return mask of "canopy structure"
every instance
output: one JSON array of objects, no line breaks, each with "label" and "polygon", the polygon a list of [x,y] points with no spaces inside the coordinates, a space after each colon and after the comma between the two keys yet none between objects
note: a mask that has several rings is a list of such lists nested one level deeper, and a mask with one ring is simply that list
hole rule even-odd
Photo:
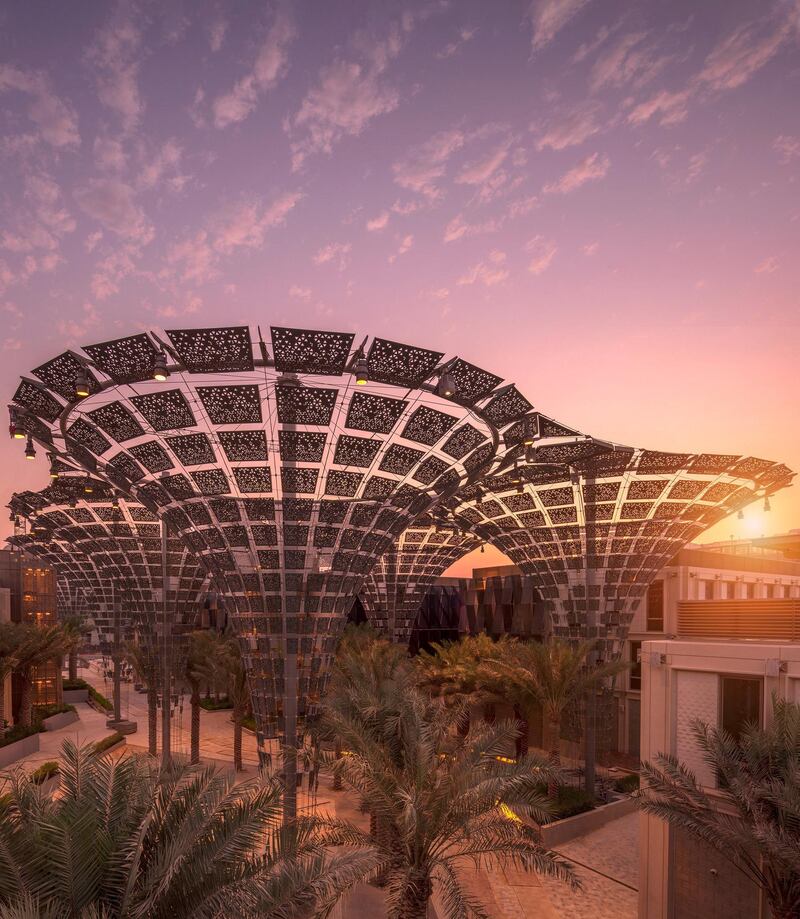
[{"label": "canopy structure", "polygon": [[739,455],[671,453],[606,445],[566,431],[560,443],[542,441],[536,432],[509,431],[509,439],[520,437],[530,441],[506,452],[506,467],[495,471],[478,486],[470,486],[447,499],[446,506],[461,526],[471,526],[475,533],[505,553],[529,577],[549,613],[555,634],[568,639],[596,638],[605,656],[617,654],[636,608],[657,573],[681,547],[719,520],[757,499],[765,498],[790,484],[794,474],[783,464]]},{"label": "canopy structure", "polygon": [[244,327],[144,333],[63,353],[32,371],[15,392],[12,423],[55,455],[66,457],[154,512],[198,554],[229,600],[249,674],[260,744],[278,735],[293,749],[305,717],[312,715],[325,686],[329,662],[349,604],[377,559],[413,521],[482,476],[500,451],[503,432],[532,410],[531,402],[500,378],[458,357],[378,338],[355,345],[354,334],[272,327],[270,345]]},{"label": "canopy structure", "polygon": [[417,615],[425,595],[439,577],[456,561],[481,544],[482,540],[473,534],[452,526],[440,525],[428,517],[419,520],[402,534],[379,558],[362,587],[362,598],[369,613],[370,623],[392,641],[407,644]]},{"label": "canopy structure", "polygon": [[[174,536],[162,546],[161,526],[156,515],[138,502],[117,498],[114,489],[100,481],[93,484],[91,494],[85,494],[86,476],[62,476],[42,491],[13,494],[9,506],[16,517],[28,520],[28,534],[21,533],[8,540],[15,545],[50,562],[60,579],[71,578],[71,584],[63,588],[63,593],[81,591],[102,636],[103,649],[109,651],[114,641],[114,612],[120,616],[123,633],[134,630],[154,685],[163,693],[163,669],[166,662],[173,674],[181,673],[186,651],[186,636],[199,620],[208,578],[196,555]],[[163,592],[166,561],[167,591]]]}]

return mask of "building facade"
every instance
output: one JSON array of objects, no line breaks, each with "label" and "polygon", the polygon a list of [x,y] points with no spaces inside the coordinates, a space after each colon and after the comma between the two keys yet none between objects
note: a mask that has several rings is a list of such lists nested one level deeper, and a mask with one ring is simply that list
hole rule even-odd
[{"label": "building facade", "polygon": [[[56,579],[53,570],[34,557],[13,550],[0,550],[0,621],[31,622],[43,626],[55,623],[57,619]],[[33,705],[41,705],[55,703],[61,700],[61,670],[54,662],[37,668],[33,681]],[[5,698],[5,713],[11,713],[11,720],[16,720],[19,703],[20,689],[14,676],[10,674],[2,688]]]}]

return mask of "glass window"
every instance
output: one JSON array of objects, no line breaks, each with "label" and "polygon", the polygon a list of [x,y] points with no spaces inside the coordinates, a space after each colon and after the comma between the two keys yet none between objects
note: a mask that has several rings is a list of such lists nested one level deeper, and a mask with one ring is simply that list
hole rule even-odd
[{"label": "glass window", "polygon": [[755,599],[755,587],[756,587],[755,583],[750,582],[745,585],[746,591],[746,599]]},{"label": "glass window", "polygon": [[662,632],[664,628],[664,581],[660,579],[653,582],[648,589],[647,594],[647,618],[646,627],[647,631],[651,631]]},{"label": "glass window", "polygon": [[775,590],[774,585],[770,584],[766,586],[766,599],[773,599],[775,596]]},{"label": "glass window", "polygon": [[727,599],[735,599],[735,582],[728,581],[724,581],[722,584],[722,598]]},{"label": "glass window", "polygon": [[640,641],[630,641],[630,657],[631,667],[629,673],[629,689],[636,691],[641,690],[641,664],[638,658],[642,642]]},{"label": "glass window", "polygon": [[761,691],[762,681],[758,678],[735,677],[723,676],[721,680],[721,695],[722,701],[721,726],[737,740],[746,724],[753,723],[761,725]]},{"label": "glass window", "polygon": [[709,600],[713,599],[714,589],[714,582],[706,580],[700,582],[699,598],[705,600]]}]

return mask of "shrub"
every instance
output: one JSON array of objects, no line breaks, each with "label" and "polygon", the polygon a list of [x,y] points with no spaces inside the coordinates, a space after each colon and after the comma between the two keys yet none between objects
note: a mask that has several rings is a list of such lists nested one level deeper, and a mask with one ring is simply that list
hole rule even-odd
[{"label": "shrub", "polygon": [[211,698],[201,700],[200,707],[207,711],[214,711],[230,709],[233,707],[228,697],[224,697],[218,700]]},{"label": "shrub", "polygon": [[96,690],[93,686],[89,685],[88,687],[90,700],[96,705],[106,711],[113,711],[113,705],[109,700]]},{"label": "shrub", "polygon": [[92,752],[97,755],[101,754],[125,738],[118,732],[114,732],[114,733],[94,744]]},{"label": "shrub", "polygon": [[41,722],[54,715],[69,712],[75,712],[76,710],[74,706],[70,704],[61,704],[53,703],[48,705],[36,706],[34,709],[33,716],[36,721]]},{"label": "shrub", "polygon": [[57,773],[59,770],[59,765],[57,761],[46,761],[30,774],[30,780],[35,784],[42,784]]},{"label": "shrub", "polygon": [[0,747],[6,746],[30,736],[41,732],[42,728],[40,723],[35,723],[28,726],[16,725],[8,730],[5,734],[0,737]]},{"label": "shrub", "polygon": [[[595,799],[583,789],[568,785],[563,785],[558,787],[557,797],[556,801],[552,802],[553,820],[564,819],[593,809],[595,805]],[[547,790],[547,785],[541,785],[541,791],[544,795]]]},{"label": "shrub", "polygon": [[84,679],[79,678],[74,680],[67,679],[63,680],[63,689],[69,691],[69,690],[90,689],[89,685]]},{"label": "shrub", "polygon": [[241,719],[242,726],[256,733],[256,722],[254,716],[246,716]]},{"label": "shrub", "polygon": [[640,785],[640,776],[634,772],[616,779],[613,785],[614,790],[620,793],[631,794],[639,789]]}]

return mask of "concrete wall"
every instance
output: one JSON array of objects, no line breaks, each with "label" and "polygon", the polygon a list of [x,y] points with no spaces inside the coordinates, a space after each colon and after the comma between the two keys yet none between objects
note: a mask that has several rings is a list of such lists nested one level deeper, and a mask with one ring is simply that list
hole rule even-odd
[{"label": "concrete wall", "polygon": [[5,768],[23,757],[27,756],[39,750],[39,733],[29,736],[0,748],[0,769]]},{"label": "concrete wall", "polygon": [[[709,791],[715,790],[716,778],[704,763],[690,730],[690,721],[697,717],[717,727],[720,716],[720,679],[722,675],[760,677],[762,681],[762,723],[770,717],[772,693],[795,700],[800,694],[800,644],[774,644],[761,642],[685,641],[646,641],[642,647],[642,760],[651,760],[660,752],[676,755],[693,769]],[[767,914],[757,891],[740,872],[714,851],[669,829],[661,820],[642,814],[640,837],[640,919],[757,919]]]}]

